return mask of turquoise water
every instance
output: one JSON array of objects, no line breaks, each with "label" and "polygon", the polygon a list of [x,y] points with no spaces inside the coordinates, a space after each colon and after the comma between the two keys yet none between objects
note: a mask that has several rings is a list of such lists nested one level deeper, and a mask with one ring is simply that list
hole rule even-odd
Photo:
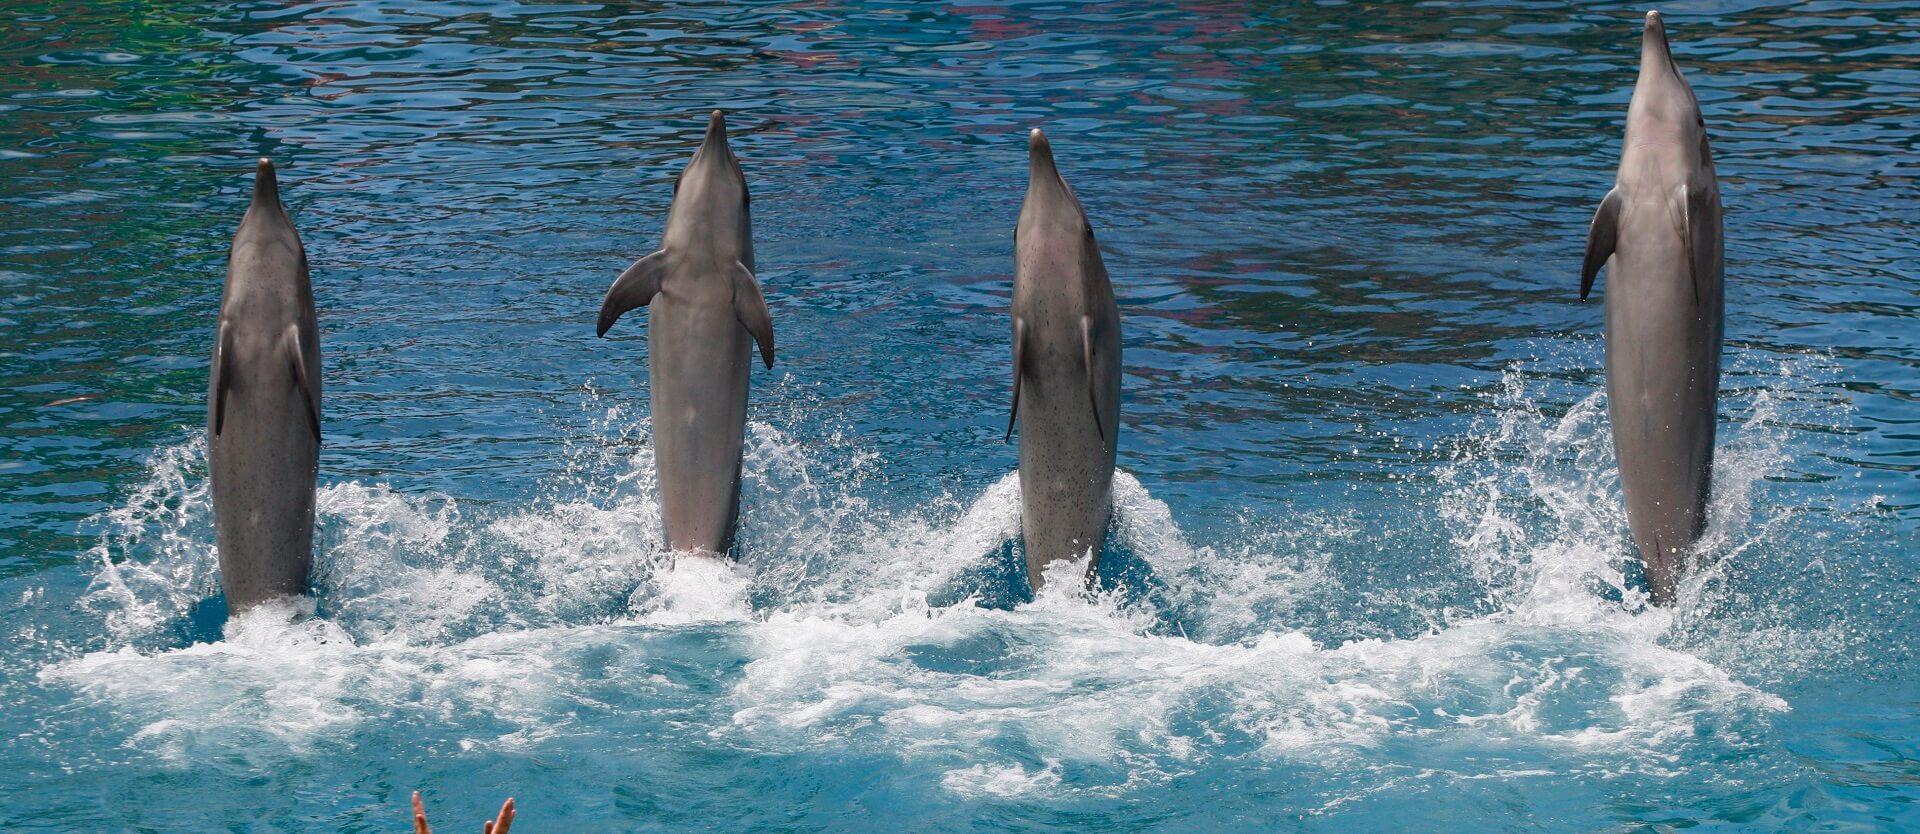
[{"label": "turquoise water", "polygon": [[[402,831],[415,788],[443,827],[472,825],[509,794],[522,808],[515,830],[1895,830],[1920,827],[1920,190],[1920,3],[1695,1],[1662,8],[1711,128],[1727,208],[1728,342],[1709,568],[1668,612],[1640,606],[1604,416],[1599,305],[1575,300],[1587,218],[1612,179],[1643,7],[1509,2],[1296,5],[999,3],[614,6],[346,1],[291,5],[0,3],[0,600],[0,816],[12,831]],[[714,107],[726,109],[755,197],[756,255],[782,347],[774,372],[755,371],[739,565],[674,568],[657,549],[642,327],[592,338],[601,293],[627,262],[654,249],[677,172]],[[259,154],[272,155],[311,256],[326,356],[315,616],[222,623],[200,432],[222,262]],[[1116,527],[1098,597],[1021,596],[1014,447],[1005,444],[1012,227],[1025,182],[1024,131],[1044,126],[1099,231],[1124,315],[1127,370]]]}]

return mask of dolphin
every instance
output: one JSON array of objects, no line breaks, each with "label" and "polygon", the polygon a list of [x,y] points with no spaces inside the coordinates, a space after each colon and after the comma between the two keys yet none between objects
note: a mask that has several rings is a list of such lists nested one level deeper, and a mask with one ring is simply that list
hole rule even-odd
[{"label": "dolphin", "polygon": [[259,159],[251,202],[231,245],[210,375],[208,403],[208,449],[219,565],[228,609],[235,614],[271,598],[304,594],[309,587],[321,416],[321,357],[313,296],[303,245],[279,198],[276,175],[270,160]]},{"label": "dolphin", "polygon": [[597,334],[603,337],[622,314],[641,306],[651,307],[648,336],[653,437],[665,534],[671,550],[720,557],[731,551],[739,504],[741,467],[751,355],[755,342],[767,369],[774,363],[774,336],[770,315],[755,275],[750,226],[750,200],[743,173],[728,144],[723,114],[713,111],[702,144],[677,179],[660,249],[629,266],[612,284],[599,311]]},{"label": "dolphin", "polygon": [[1652,603],[1670,605],[1694,544],[1705,528],[1714,448],[1723,327],[1723,257],[1721,200],[1699,103],[1670,54],[1661,15],[1649,11],[1645,20],[1639,72],[1629,108],[1622,155],[1614,188],[1603,199],[1592,220],[1582,270],[1580,298],[1586,299],[1603,264],[1609,273],[1605,302],[1605,363],[1609,413],[1630,531],[1644,564]]},{"label": "dolphin", "polygon": [[1011,308],[1013,360],[1012,404],[1007,436],[1019,427],[1019,471],[1027,576],[1031,588],[1037,590],[1044,580],[1043,569],[1052,561],[1085,557],[1097,561],[1108,529],[1118,436],[1121,378],[1121,338],[1118,306],[1090,224],[1077,196],[1058,171],[1046,135],[1037,128],[1029,136],[1029,185],[1015,232],[1016,256]]}]

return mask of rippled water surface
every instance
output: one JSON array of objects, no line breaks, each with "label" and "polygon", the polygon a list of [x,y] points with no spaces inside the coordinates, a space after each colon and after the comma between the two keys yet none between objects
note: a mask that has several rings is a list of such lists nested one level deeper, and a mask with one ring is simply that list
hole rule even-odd
[{"label": "rippled water surface", "polygon": [[[0,815],[12,830],[401,831],[416,787],[447,828],[514,794],[524,830],[1896,830],[1920,826],[1920,132],[1920,3],[1696,0],[1663,9],[1710,128],[1727,208],[1728,342],[1708,568],[1671,611],[1646,609],[1625,532],[1602,394],[1600,305],[1575,300],[1587,218],[1611,182],[1638,52],[1640,6],[1527,2],[1232,4],[1075,3],[590,5],[344,0],[296,5],[0,3],[0,689]],[[726,110],[753,190],[758,267],[781,342],[775,371],[755,371],[739,564],[674,564],[659,550],[641,320],[593,339],[600,296],[620,268],[655,248],[676,174],[713,107]],[[268,610],[222,626],[201,432],[223,259],[260,154],[273,157],[314,267],[327,393],[313,616]],[[1025,184],[1024,131],[1044,126],[1098,231],[1124,314],[1126,371],[1117,518],[1098,596],[1022,596],[1014,447],[1005,444],[1012,227]]]}]

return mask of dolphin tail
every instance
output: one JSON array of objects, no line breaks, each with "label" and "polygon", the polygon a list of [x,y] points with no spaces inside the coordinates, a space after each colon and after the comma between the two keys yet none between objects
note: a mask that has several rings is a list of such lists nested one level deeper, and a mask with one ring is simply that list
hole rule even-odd
[{"label": "dolphin tail", "polygon": [[297,324],[289,324],[282,339],[283,351],[287,354],[291,367],[294,381],[305,401],[310,430],[316,443],[321,440],[321,429],[319,400],[309,375],[305,360],[305,353]]},{"label": "dolphin tail", "polygon": [[1024,346],[1026,331],[1025,321],[1018,316],[1013,316],[1013,375],[1012,402],[1007,430],[1002,442],[1010,442],[1012,432],[1015,426],[1020,398],[1024,356]]},{"label": "dolphin tail", "polygon": [[1082,315],[1080,322],[1083,360],[1086,374],[1089,402],[1098,433],[1104,443],[1108,440],[1100,417],[1100,405],[1098,400],[1094,359],[1093,326],[1091,317]]},{"label": "dolphin tail", "polygon": [[1583,302],[1588,298],[1597,274],[1614,252],[1616,245],[1619,217],[1624,199],[1617,188],[1609,191],[1597,209],[1591,222],[1582,270],[1580,298]]},{"label": "dolphin tail", "polygon": [[602,337],[624,313],[649,304],[653,296],[660,291],[662,280],[671,264],[671,258],[663,248],[635,262],[618,277],[607,292],[598,317],[597,335]]},{"label": "dolphin tail", "polygon": [[733,300],[736,317],[745,329],[752,335],[758,346],[766,368],[771,369],[774,363],[774,334],[769,311],[754,275],[745,265],[736,261],[733,270]]},{"label": "dolphin tail", "polygon": [[220,319],[216,341],[216,354],[212,367],[213,431],[215,436],[221,435],[224,424],[224,410],[226,394],[233,383],[233,332],[224,316]]}]

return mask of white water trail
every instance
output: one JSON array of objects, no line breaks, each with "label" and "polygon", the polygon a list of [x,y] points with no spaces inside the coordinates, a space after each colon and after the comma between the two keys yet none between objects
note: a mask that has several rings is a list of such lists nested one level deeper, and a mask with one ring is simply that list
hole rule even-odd
[{"label": "white water trail", "polygon": [[205,434],[190,430],[182,443],[157,450],[148,464],[148,478],[133,490],[125,502],[95,521],[103,529],[100,540],[85,557],[98,564],[92,592],[81,602],[101,617],[103,629],[111,641],[123,641],[148,632],[185,613],[219,586],[211,552],[211,505],[205,471]]},{"label": "white water trail", "polygon": [[[1240,760],[1332,770],[1364,783],[1393,768],[1468,770],[1479,759],[1538,772],[1665,773],[1697,747],[1753,745],[1785,702],[1669,641],[1676,617],[1714,600],[1726,566],[1774,544],[1782,521],[1755,509],[1760,483],[1791,451],[1768,394],[1740,406],[1715,487],[1709,569],[1687,583],[1679,613],[1647,608],[1630,575],[1602,401],[1591,395],[1550,417],[1533,380],[1510,371],[1485,423],[1440,472],[1431,508],[1451,533],[1446,552],[1484,598],[1436,602],[1428,632],[1323,645],[1299,628],[1306,607],[1364,610],[1365,593],[1340,587],[1333,559],[1374,531],[1350,513],[1249,520],[1214,543],[1195,543],[1133,474],[1115,476],[1115,545],[1152,570],[1148,594],[1121,585],[1082,593],[1071,563],[1035,600],[1011,607],[983,604],[1019,530],[1018,475],[1008,472],[968,499],[940,498],[915,508],[883,508],[876,456],[835,436],[811,446],[761,422],[749,434],[741,560],[734,564],[662,553],[645,427],[609,411],[603,443],[569,439],[569,467],[530,504],[473,516],[454,499],[347,481],[321,491],[320,614],[249,613],[211,644],[153,646],[216,585],[200,447],[192,442],[157,453],[151,480],[106,519],[89,603],[112,635],[108,648],[52,664],[40,673],[139,727],[126,744],[182,762],[249,746],[247,756],[319,756],[372,725],[400,721],[455,736],[466,746],[532,748],[569,733],[607,731],[579,716],[675,714],[684,742],[780,753],[882,748],[959,796],[1119,795]],[[673,676],[686,667],[740,670],[693,687]]]}]

